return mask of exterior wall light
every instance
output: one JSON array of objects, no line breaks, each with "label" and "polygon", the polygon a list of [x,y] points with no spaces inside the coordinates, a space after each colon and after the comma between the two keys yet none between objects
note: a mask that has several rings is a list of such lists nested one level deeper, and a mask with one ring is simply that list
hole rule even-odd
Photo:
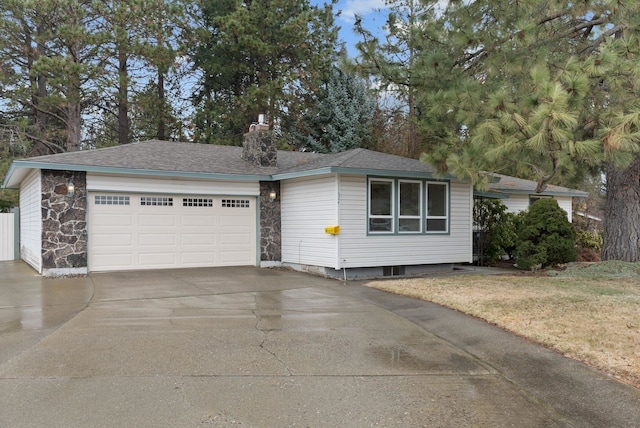
[{"label": "exterior wall light", "polygon": [[72,198],[75,192],[75,187],[74,183],[70,181],[67,185],[67,195]]},{"label": "exterior wall light", "polygon": [[275,190],[271,190],[273,191],[270,191],[269,196],[270,201],[274,201],[277,197],[277,194]]}]

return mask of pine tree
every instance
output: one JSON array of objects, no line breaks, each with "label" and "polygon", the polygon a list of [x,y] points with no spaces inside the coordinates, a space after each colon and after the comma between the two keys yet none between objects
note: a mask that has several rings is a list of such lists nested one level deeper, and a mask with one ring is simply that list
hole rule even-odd
[{"label": "pine tree", "polygon": [[444,170],[482,182],[482,171],[500,171],[536,180],[540,192],[549,183],[569,183],[571,178],[607,170],[607,198],[605,237],[603,255],[605,259],[640,260],[640,200],[640,183],[637,179],[640,163],[635,156],[639,152],[640,110],[637,101],[640,84],[640,3],[607,1],[583,2],[533,0],[526,2],[482,1],[450,2],[444,10],[423,18],[416,47],[414,82],[418,107],[424,113],[419,126],[430,130],[427,142],[430,148],[427,159]]},{"label": "pine tree", "polygon": [[102,71],[105,59],[101,48],[107,35],[101,28],[101,22],[96,14],[96,0],[40,0],[37,5],[44,8],[47,18],[53,20],[46,55],[40,56],[33,66],[36,73],[46,76],[46,84],[50,89],[46,97],[41,99],[48,114],[53,115],[65,124],[66,134],[65,151],[80,151],[82,134],[83,111],[98,101],[96,87],[91,84]]},{"label": "pine tree", "polygon": [[[28,147],[24,147],[27,152],[32,151],[36,154],[64,151],[64,126],[43,102],[48,97],[47,76],[34,67],[41,57],[46,56],[53,24],[49,18],[47,4],[30,0],[8,0],[3,3],[3,14],[0,20],[0,97],[3,103],[2,116],[2,126],[8,126],[13,138],[20,138]],[[16,136],[17,131],[20,135]]]},{"label": "pine tree", "polygon": [[199,19],[201,27],[195,32],[198,36],[192,54],[196,66],[202,75],[195,100],[198,111],[196,118],[197,133],[196,141],[239,145],[242,135],[259,114],[267,114],[272,124],[281,122],[282,117],[302,110],[309,94],[316,90],[329,71],[333,58],[337,30],[334,26],[331,5],[321,8],[310,5],[308,0],[271,0],[267,1],[207,0],[202,2]]},{"label": "pine tree", "polygon": [[141,139],[169,139],[174,131],[173,116],[175,111],[170,104],[167,94],[168,81],[172,83],[179,43],[179,36],[186,20],[184,6],[180,1],[158,0],[101,0],[97,6],[104,30],[109,35],[102,48],[107,58],[105,70],[96,83],[104,95],[99,106],[101,113],[87,129],[90,140],[85,143],[96,147],[115,144],[122,144]]},{"label": "pine tree", "polygon": [[[398,150],[394,136],[390,134],[387,144],[391,146],[386,151],[399,153],[409,157],[416,157],[419,153],[419,131],[417,127],[419,112],[416,97],[420,76],[417,71],[422,33],[421,29],[430,21],[439,2],[428,2],[417,0],[388,0],[384,2],[390,10],[385,27],[385,38],[382,42],[363,26],[360,17],[356,21],[355,30],[364,39],[357,46],[360,52],[358,67],[363,74],[376,76],[379,84],[380,97],[392,97],[396,100],[388,110],[383,126],[390,120],[395,122],[395,126],[399,125],[398,120],[403,118],[402,134],[404,138],[404,149]],[[398,103],[403,103],[404,111],[402,115],[398,112]]]}]

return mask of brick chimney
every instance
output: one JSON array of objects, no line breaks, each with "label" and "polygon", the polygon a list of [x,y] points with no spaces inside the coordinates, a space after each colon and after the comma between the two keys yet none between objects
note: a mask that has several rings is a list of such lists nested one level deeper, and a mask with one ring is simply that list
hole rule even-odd
[{"label": "brick chimney", "polygon": [[243,151],[242,155],[243,159],[248,161],[257,166],[268,167],[277,167],[277,148],[273,137],[273,133],[269,130],[269,126],[265,121],[265,116],[261,114],[258,122],[250,125],[249,130],[243,137]]}]

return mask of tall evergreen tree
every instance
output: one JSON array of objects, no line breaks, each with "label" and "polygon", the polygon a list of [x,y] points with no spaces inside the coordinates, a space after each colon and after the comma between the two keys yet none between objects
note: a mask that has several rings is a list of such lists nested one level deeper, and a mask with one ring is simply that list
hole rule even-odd
[{"label": "tall evergreen tree", "polygon": [[[82,121],[82,112],[97,101],[96,88],[90,84],[102,71],[104,56],[101,50],[105,35],[99,17],[96,13],[95,0],[34,0],[18,1],[10,0],[2,4],[7,7],[0,19],[0,60],[2,64],[3,98],[16,117],[20,116],[29,122],[29,126],[23,129],[36,131],[28,134],[37,144],[38,151],[74,151],[80,149]],[[50,132],[51,129],[64,131],[60,135]]]},{"label": "tall evergreen tree", "polygon": [[198,37],[192,53],[195,64],[202,75],[195,100],[198,111],[196,117],[196,141],[229,144],[239,144],[242,135],[259,114],[267,114],[272,124],[278,123],[284,115],[302,111],[307,95],[316,90],[327,75],[334,57],[335,43],[337,30],[333,23],[332,9],[330,5],[321,8],[310,5],[308,0],[202,0],[199,18],[201,26],[196,33]]},{"label": "tall evergreen tree", "polygon": [[47,3],[29,0],[8,0],[3,3],[3,13],[0,19],[0,101],[2,105],[2,127],[8,126],[12,136],[16,137],[16,131],[20,134],[19,138],[29,146],[27,150],[39,154],[64,151],[64,126],[44,103],[49,91],[46,74],[37,70],[34,65],[48,52],[53,23],[49,13]]},{"label": "tall evergreen tree", "polygon": [[370,142],[372,121],[376,108],[376,101],[367,89],[365,81],[352,74],[335,67],[332,72],[329,81],[319,90],[316,102],[305,111],[294,135],[299,147],[322,153],[335,153],[359,147],[368,147]]},{"label": "tall evergreen tree", "polygon": [[[185,2],[176,0],[155,0],[145,2],[145,18],[143,22],[145,33],[142,55],[144,64],[153,71],[156,79],[150,79],[146,86],[141,87],[136,96],[138,119],[137,130],[144,135],[143,128],[155,121],[155,131],[149,135],[150,127],[146,136],[162,140],[176,139],[181,133],[181,127],[178,119],[182,95],[180,78],[185,77],[179,57],[187,42],[184,38],[192,31],[189,26]],[[176,96],[171,96],[171,91],[176,92]],[[144,118],[139,115],[144,112]]]},{"label": "tall evergreen tree", "polygon": [[[96,83],[105,95],[100,106],[101,114],[95,124],[89,128],[90,145],[97,146],[126,143],[143,138],[169,139],[173,129],[169,127],[173,110],[166,95],[167,82],[175,67],[179,42],[178,37],[186,19],[182,2],[173,0],[101,0],[98,6],[105,31],[109,34],[108,39],[102,48],[107,54],[106,73],[101,75]],[[133,123],[134,120],[145,122],[141,129],[140,123]],[[153,88],[154,96],[150,96],[149,88]],[[153,122],[153,132],[148,125]],[[140,116],[144,111],[144,117]]]},{"label": "tall evergreen tree", "polygon": [[[135,0],[102,0],[96,4],[96,13],[101,16],[103,30],[108,34],[103,47],[108,54],[105,66],[108,72],[101,76],[100,84],[105,95],[101,108],[105,115],[103,121],[98,121],[97,125],[91,129],[90,135],[95,135],[97,127],[108,127],[114,129],[107,133],[114,143],[125,144],[130,141],[129,104],[129,94],[132,83],[131,68],[132,64],[140,55],[142,39],[142,20],[146,12],[143,7],[143,2]],[[95,137],[91,139],[90,145],[96,145]]]},{"label": "tall evergreen tree", "polygon": [[[434,14],[439,2],[427,2],[419,0],[386,0],[385,4],[390,10],[384,29],[384,41],[374,35],[363,26],[360,18],[356,19],[355,31],[361,35],[363,40],[358,45],[361,54],[357,60],[360,71],[367,75],[375,76],[379,83],[380,97],[392,97],[404,104],[405,113],[399,116],[396,102],[387,111],[385,124],[390,120],[404,119],[403,134],[405,147],[401,150],[390,146],[388,151],[401,152],[404,156],[415,157],[419,156],[419,133],[417,127],[419,112],[416,97],[419,76],[417,63],[422,34],[421,28]],[[388,144],[395,145],[392,137]]]},{"label": "tall evergreen tree", "polygon": [[42,0],[37,3],[45,8],[47,16],[55,22],[51,29],[49,47],[47,54],[38,58],[34,65],[35,72],[46,77],[46,83],[50,90],[46,97],[40,100],[46,105],[47,112],[55,116],[65,124],[66,134],[65,151],[80,151],[82,134],[83,110],[96,103],[98,99],[97,88],[90,83],[102,72],[105,59],[103,55],[102,46],[107,35],[102,29],[102,24],[96,12],[95,0]]},{"label": "tall evergreen tree", "polygon": [[640,3],[615,1],[573,2],[564,0],[516,2],[479,0],[471,2],[449,1],[446,9],[423,18],[416,41],[416,78],[412,83],[416,89],[419,107],[425,113],[419,124],[429,130],[430,160],[442,169],[480,181],[483,171],[497,170],[537,180],[539,192],[549,183],[565,182],[586,173],[606,170],[607,192],[605,239],[603,254],[604,259],[640,260],[640,183],[637,179],[640,163],[636,156],[639,151],[640,110],[637,101],[640,84]]}]

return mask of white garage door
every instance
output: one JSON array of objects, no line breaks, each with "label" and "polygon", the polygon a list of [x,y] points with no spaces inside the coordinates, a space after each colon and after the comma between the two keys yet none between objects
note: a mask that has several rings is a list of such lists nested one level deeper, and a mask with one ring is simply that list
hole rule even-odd
[{"label": "white garage door", "polygon": [[220,266],[256,265],[256,197],[223,197],[180,195],[161,195],[90,193],[88,198],[89,262],[90,271]]}]

